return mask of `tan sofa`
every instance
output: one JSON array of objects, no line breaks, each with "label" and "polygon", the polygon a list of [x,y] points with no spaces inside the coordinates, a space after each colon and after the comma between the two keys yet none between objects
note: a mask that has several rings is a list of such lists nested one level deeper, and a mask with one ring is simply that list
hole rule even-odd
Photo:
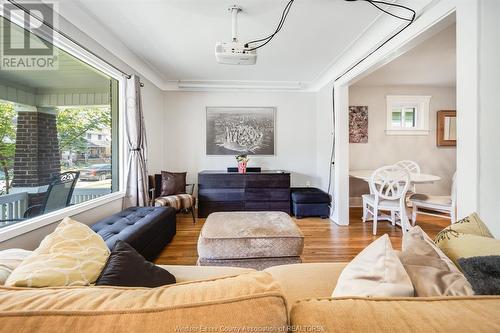
[{"label": "tan sofa", "polygon": [[153,289],[141,288],[87,287],[31,289],[19,288],[0,288],[0,332],[231,332],[282,332],[287,330],[299,332],[462,332],[500,332],[500,297],[394,298],[330,298],[338,277],[345,264],[339,263],[321,263],[317,264],[296,264],[271,267],[262,272],[241,268],[185,266],[163,266],[177,277],[178,284]]}]

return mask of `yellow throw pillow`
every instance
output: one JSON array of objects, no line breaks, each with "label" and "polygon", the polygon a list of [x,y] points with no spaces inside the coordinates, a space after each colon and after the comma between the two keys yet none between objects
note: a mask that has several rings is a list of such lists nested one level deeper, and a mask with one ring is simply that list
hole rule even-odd
[{"label": "yellow throw pillow", "polygon": [[436,236],[435,241],[439,239],[441,234],[453,231],[464,234],[468,234],[480,236],[484,237],[495,238],[484,223],[480,218],[477,213],[473,213],[468,216],[452,224],[444,229]]},{"label": "yellow throw pillow", "polygon": [[500,240],[488,237],[484,237],[476,235],[460,233],[453,230],[446,232],[441,232],[436,239],[436,244],[459,268],[458,259],[461,258],[466,258],[479,256],[500,255]]},{"label": "yellow throw pillow", "polygon": [[45,237],[38,248],[17,267],[10,275],[5,283],[6,286],[29,287],[74,286],[82,286],[94,283],[102,270],[109,255],[109,251],[103,239],[87,226],[67,217],[57,227],[54,232]]}]

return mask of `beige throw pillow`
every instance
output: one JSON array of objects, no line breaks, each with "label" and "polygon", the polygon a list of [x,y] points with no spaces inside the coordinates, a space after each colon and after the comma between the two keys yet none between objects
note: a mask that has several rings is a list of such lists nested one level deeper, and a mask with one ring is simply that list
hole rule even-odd
[{"label": "beige throw pillow", "polygon": [[38,248],[15,269],[8,278],[5,284],[6,286],[29,287],[70,286],[84,286],[95,282],[106,262],[109,255],[109,251],[103,239],[87,226],[69,218],[65,218],[57,227],[54,232],[45,237]]},{"label": "beige throw pillow", "polygon": [[340,276],[332,295],[333,297],[348,296],[405,297],[413,296],[414,293],[411,281],[395,251],[393,249],[389,238],[387,233],[373,242],[362,251],[345,267]]},{"label": "beige throw pillow", "polygon": [[20,265],[23,260],[29,256],[33,252],[28,250],[20,249],[9,249],[0,251],[0,285],[3,285],[14,269]]},{"label": "beige throw pillow", "polygon": [[413,284],[415,291],[415,296],[423,297],[440,296],[467,296],[474,295],[473,289],[465,277],[453,263],[440,249],[435,246],[433,242],[423,230],[418,225],[409,230],[403,237],[402,247],[403,249],[400,258]]}]

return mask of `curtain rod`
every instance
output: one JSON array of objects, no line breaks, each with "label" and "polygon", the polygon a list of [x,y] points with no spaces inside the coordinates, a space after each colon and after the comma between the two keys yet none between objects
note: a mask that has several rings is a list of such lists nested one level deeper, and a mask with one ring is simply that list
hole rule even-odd
[{"label": "curtain rod", "polygon": [[[129,79],[133,76],[125,72],[119,68],[108,61],[104,59],[88,48],[84,46],[68,35],[60,30],[55,28],[54,26],[46,22],[39,17],[33,14],[22,5],[13,0],[6,0],[10,3],[30,16],[36,19],[44,25],[56,32],[80,47],[86,51],[99,59],[111,67],[118,71],[125,77]],[[139,86],[144,87],[144,85],[141,81]]]}]

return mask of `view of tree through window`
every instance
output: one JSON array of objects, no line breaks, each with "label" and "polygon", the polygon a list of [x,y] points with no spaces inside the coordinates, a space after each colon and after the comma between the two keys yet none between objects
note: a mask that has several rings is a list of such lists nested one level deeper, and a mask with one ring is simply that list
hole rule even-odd
[{"label": "view of tree through window", "polygon": [[392,109],[392,127],[409,128],[414,128],[416,125],[416,107],[400,107]]},{"label": "view of tree through window", "polygon": [[[58,67],[54,69],[7,70],[0,68],[0,228],[111,193],[118,190],[117,135],[117,101],[118,81],[108,76],[64,51],[58,49]],[[12,24],[13,29],[22,29]]]}]

